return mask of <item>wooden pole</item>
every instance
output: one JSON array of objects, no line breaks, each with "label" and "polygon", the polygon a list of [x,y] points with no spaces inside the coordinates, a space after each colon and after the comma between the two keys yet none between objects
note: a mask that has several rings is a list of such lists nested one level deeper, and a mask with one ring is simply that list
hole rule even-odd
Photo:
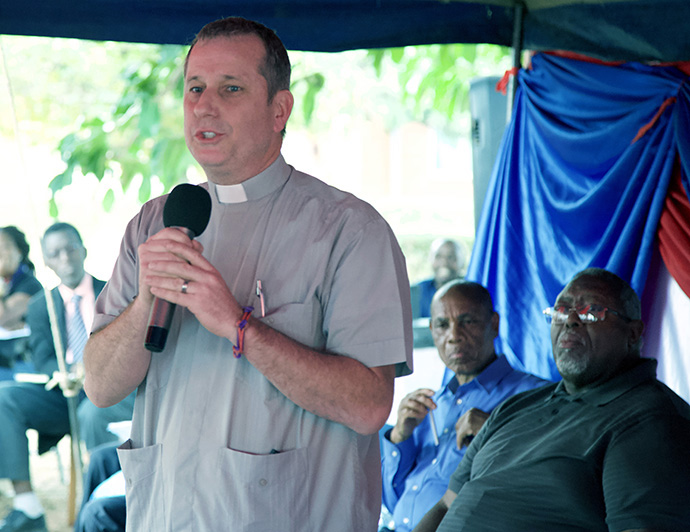
[{"label": "wooden pole", "polygon": [[[76,517],[76,497],[78,484],[82,481],[83,469],[77,410],[78,403],[77,396],[71,388],[67,390],[61,387],[67,403],[68,408],[70,427],[70,481],[68,497],[68,525],[73,525]],[[46,301],[59,371],[64,377],[60,382],[66,381],[70,374],[64,356],[64,350],[58,324],[56,309],[52,291],[45,288]]]}]

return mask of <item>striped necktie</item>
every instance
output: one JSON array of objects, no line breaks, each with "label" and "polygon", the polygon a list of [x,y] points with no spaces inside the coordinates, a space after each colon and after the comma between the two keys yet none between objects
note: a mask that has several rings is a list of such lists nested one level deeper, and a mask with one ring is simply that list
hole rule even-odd
[{"label": "striped necktie", "polygon": [[68,347],[71,349],[73,357],[72,364],[82,360],[84,347],[87,340],[87,335],[80,309],[80,303],[82,296],[75,294],[72,298],[72,302],[74,306],[74,311],[67,323],[67,331]]}]

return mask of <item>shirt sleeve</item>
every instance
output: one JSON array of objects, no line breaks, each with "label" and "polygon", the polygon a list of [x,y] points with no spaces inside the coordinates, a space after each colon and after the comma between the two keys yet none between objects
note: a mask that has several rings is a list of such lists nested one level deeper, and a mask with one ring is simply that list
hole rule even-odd
[{"label": "shirt sleeve", "polygon": [[41,293],[31,299],[27,314],[27,324],[31,330],[31,335],[29,336],[30,356],[38,372],[50,375],[59,369],[57,361],[45,296]]},{"label": "shirt sleeve", "polygon": [[336,268],[324,312],[324,330],[328,339],[327,348],[333,352],[350,356],[370,367],[399,363],[398,375],[403,375],[412,372],[412,342],[410,292],[404,257],[390,228],[378,214],[351,234],[345,229],[335,242],[331,256],[332,267]]},{"label": "shirt sleeve", "polygon": [[390,441],[391,426],[387,426],[382,434],[380,439],[381,445],[381,455],[383,490],[383,504],[393,513],[397,503],[405,488],[405,480],[414,467],[418,452],[418,448],[412,436],[399,444],[396,444]]}]

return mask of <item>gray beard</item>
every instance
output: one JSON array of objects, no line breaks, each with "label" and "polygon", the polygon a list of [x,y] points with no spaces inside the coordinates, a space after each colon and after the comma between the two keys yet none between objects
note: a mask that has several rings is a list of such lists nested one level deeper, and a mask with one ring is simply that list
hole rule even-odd
[{"label": "gray beard", "polygon": [[588,361],[582,357],[574,356],[566,351],[567,352],[561,354],[556,360],[556,363],[558,370],[562,377],[572,380],[578,380],[574,378],[586,372],[588,364]]}]

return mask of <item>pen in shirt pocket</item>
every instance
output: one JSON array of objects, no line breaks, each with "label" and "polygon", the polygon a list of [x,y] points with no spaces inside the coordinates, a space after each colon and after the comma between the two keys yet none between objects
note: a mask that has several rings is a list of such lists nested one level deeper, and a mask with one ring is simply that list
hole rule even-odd
[{"label": "pen in shirt pocket", "polygon": [[430,410],[428,413],[430,421],[430,423],[434,445],[437,446],[439,445],[439,441],[437,428],[434,416],[433,417],[433,412]]},{"label": "pen in shirt pocket", "polygon": [[260,298],[261,316],[265,318],[265,302],[263,289],[262,282],[261,280],[257,280],[256,283],[256,296]]}]

